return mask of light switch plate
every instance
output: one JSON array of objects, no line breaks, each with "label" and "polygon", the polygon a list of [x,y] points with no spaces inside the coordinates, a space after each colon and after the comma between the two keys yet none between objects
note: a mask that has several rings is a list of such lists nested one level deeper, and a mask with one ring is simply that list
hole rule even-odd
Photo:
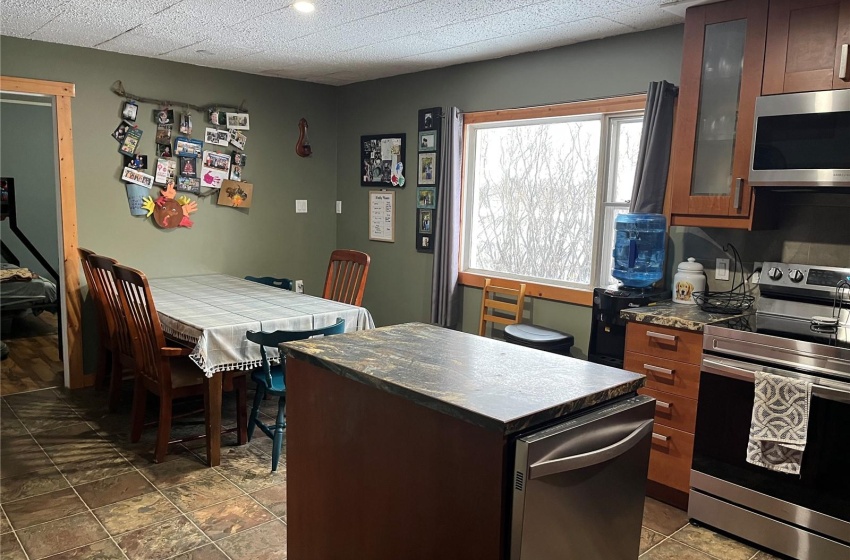
[{"label": "light switch plate", "polygon": [[727,258],[716,258],[715,279],[722,280],[729,280],[729,274],[730,260]]},{"label": "light switch plate", "polygon": [[303,284],[303,280],[295,280],[295,292],[298,293],[303,293],[304,291]]},{"label": "light switch plate", "polygon": [[296,213],[307,213],[307,200],[296,200]]},{"label": "light switch plate", "polygon": [[336,212],[337,214],[341,214],[342,212],[342,201],[336,201]]}]

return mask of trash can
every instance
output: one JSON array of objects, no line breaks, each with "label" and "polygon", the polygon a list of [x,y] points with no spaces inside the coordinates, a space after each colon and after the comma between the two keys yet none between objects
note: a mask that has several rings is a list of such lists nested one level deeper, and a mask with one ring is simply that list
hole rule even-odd
[{"label": "trash can", "polygon": [[561,355],[569,356],[571,347],[574,345],[574,337],[570,334],[557,331],[533,325],[523,324],[513,324],[505,327],[504,332],[505,341],[515,344]]}]

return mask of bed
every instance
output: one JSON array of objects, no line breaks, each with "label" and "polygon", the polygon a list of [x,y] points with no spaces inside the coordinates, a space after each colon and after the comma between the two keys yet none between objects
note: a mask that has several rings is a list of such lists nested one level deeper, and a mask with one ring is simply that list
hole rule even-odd
[{"label": "bed", "polygon": [[32,310],[35,315],[45,310],[55,313],[58,309],[58,293],[56,284],[49,280],[35,275],[27,269],[8,263],[0,263],[0,310],[4,314],[16,311]]}]

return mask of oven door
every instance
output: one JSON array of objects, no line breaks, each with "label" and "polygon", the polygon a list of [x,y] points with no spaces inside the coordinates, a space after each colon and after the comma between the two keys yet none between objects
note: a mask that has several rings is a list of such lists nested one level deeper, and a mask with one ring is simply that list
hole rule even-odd
[{"label": "oven door", "polygon": [[[850,544],[850,412],[850,384],[822,377],[811,376],[790,370],[766,367],[752,363],[706,355],[703,360],[699,394],[692,473],[692,502],[696,491],[782,521],[787,525],[801,528],[808,532]],[[772,471],[747,463],[746,459],[754,396],[754,373],[760,370],[794,377],[811,379],[813,383],[807,442],[800,475],[796,476]]]}]

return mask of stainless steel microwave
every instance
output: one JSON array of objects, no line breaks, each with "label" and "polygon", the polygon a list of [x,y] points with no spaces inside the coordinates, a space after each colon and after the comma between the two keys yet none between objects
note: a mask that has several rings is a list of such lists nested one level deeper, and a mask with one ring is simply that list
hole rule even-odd
[{"label": "stainless steel microwave", "polygon": [[850,89],[788,94],[759,97],[756,102],[754,139],[750,165],[749,180],[752,186],[797,187],[850,187]]}]

